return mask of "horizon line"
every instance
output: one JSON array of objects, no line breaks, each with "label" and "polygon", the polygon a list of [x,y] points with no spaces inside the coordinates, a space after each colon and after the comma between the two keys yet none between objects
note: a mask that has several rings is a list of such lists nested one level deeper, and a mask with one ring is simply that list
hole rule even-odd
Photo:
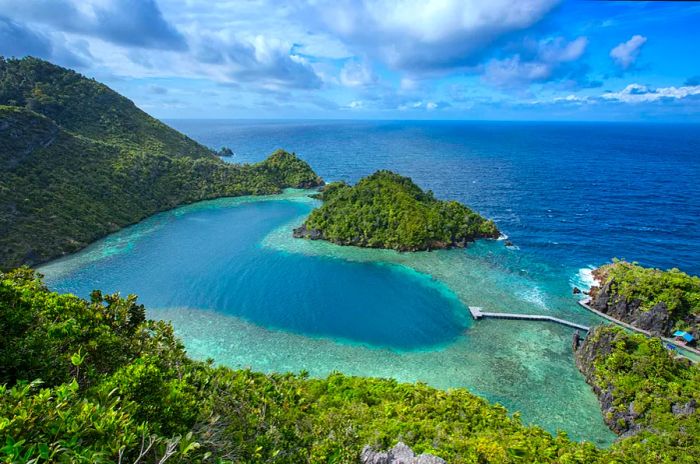
[{"label": "horizon line", "polygon": [[459,122],[480,123],[484,122],[503,123],[561,123],[565,124],[588,123],[631,124],[668,124],[691,125],[700,125],[700,121],[690,120],[625,120],[591,119],[592,120],[578,119],[458,119],[454,118],[448,119],[432,119],[410,118],[403,119],[391,118],[291,118],[284,117],[280,118],[254,117],[250,118],[232,117],[156,117],[157,119],[173,121],[222,121],[297,122],[305,121],[310,122],[389,122]]}]

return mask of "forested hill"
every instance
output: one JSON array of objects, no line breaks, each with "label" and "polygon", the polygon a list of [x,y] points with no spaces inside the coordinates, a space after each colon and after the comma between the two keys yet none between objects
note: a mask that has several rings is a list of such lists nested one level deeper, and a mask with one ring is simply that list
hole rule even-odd
[{"label": "forested hill", "polygon": [[37,59],[1,60],[0,79],[0,129],[0,270],[27,264],[35,264],[78,250],[94,240],[155,213],[182,204],[224,196],[276,193],[287,187],[314,187],[323,182],[304,161],[289,153],[278,151],[261,163],[250,165],[226,164],[204,147],[147,115],[127,100],[101,84]]},{"label": "forested hill", "polygon": [[328,184],[322,193],[323,205],[312,212],[304,224],[293,232],[295,237],[328,240],[338,244],[412,251],[466,246],[468,242],[481,238],[498,238],[500,234],[494,223],[456,201],[443,201],[436,199],[430,191],[424,192],[409,178],[384,170],[363,178],[354,187],[341,183]]},{"label": "forested hill", "polygon": [[205,147],[143,112],[134,103],[103,84],[72,71],[42,60],[30,57],[23,59],[4,59],[0,56],[0,105],[23,107],[48,117],[67,131],[99,141],[116,144],[125,147],[174,156],[211,157],[212,153]]}]

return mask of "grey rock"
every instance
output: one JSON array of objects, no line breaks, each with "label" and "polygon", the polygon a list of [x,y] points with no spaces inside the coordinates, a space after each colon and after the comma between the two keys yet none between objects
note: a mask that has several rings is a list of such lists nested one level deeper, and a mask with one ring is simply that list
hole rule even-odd
[{"label": "grey rock", "polygon": [[428,454],[423,454],[416,456],[412,449],[402,442],[399,442],[391,449],[385,452],[380,451],[376,451],[369,446],[365,446],[360,456],[360,464],[448,464],[444,460],[436,456]]},{"label": "grey rock", "polygon": [[303,225],[297,228],[293,229],[293,238],[305,238],[315,240],[324,239],[323,234],[321,231],[314,229],[308,229],[305,223]]},{"label": "grey rock", "polygon": [[684,404],[672,404],[672,413],[675,415],[690,415],[695,413],[697,409],[698,404],[695,399],[691,399],[690,401]]},{"label": "grey rock", "polygon": [[594,296],[590,304],[593,308],[597,310],[629,324],[658,336],[669,335],[673,324],[667,306],[662,302],[655,305],[654,307],[647,311],[640,309],[640,300],[629,300],[619,295],[615,294],[613,290],[614,281],[611,280],[590,294]]}]

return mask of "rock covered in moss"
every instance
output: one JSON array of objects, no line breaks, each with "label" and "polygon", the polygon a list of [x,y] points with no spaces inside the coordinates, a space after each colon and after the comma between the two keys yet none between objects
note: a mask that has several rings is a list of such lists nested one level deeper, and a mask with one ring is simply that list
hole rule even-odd
[{"label": "rock covered in moss", "polygon": [[591,298],[590,305],[595,309],[612,317],[658,336],[671,336],[674,330],[679,328],[700,336],[700,277],[687,275],[677,269],[663,270],[648,268],[624,261],[616,261],[612,264],[601,267],[592,272],[598,284],[591,288],[590,294]]},{"label": "rock covered in moss", "polygon": [[377,451],[366,445],[360,456],[360,462],[363,464],[446,464],[446,461],[436,456],[429,454],[423,454],[416,456],[412,449],[402,442],[398,442],[395,446],[386,452]]}]

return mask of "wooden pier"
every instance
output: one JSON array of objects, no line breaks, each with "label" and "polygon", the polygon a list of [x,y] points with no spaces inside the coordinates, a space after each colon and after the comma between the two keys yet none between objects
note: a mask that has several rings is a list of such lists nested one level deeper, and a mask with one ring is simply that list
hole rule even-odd
[{"label": "wooden pier", "polygon": [[473,318],[477,320],[484,318],[493,318],[517,320],[544,321],[553,322],[569,327],[585,331],[589,331],[589,327],[551,316],[543,315],[518,314],[516,313],[502,313],[484,312],[482,308],[469,306],[469,310]]}]

